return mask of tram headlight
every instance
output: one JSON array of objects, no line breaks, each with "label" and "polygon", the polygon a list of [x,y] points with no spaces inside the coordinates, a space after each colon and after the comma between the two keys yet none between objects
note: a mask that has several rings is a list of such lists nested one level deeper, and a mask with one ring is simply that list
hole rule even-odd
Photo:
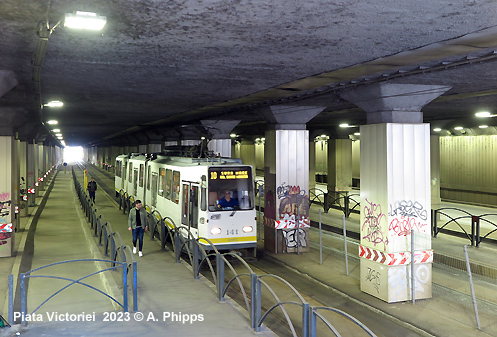
[{"label": "tram headlight", "polygon": [[249,233],[253,231],[253,227],[251,226],[244,226],[242,229],[244,233]]},{"label": "tram headlight", "polygon": [[215,227],[211,229],[211,233],[212,235],[216,235],[221,234],[221,228]]}]

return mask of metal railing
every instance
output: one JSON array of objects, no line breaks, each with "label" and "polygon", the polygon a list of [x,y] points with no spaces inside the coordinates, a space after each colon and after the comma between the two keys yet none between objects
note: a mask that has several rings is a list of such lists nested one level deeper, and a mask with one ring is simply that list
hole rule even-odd
[{"label": "metal railing", "polygon": [[[456,208],[443,208],[432,210],[432,233],[433,237],[437,237],[438,234],[446,229],[449,225],[454,225],[461,230],[462,236],[466,238],[470,241],[472,246],[478,247],[481,242],[485,239],[488,239],[490,235],[497,231],[497,224],[494,222],[489,220],[490,217],[497,217],[497,214],[493,213],[478,215],[474,215],[464,210]],[[483,222],[490,225],[493,229],[481,237],[481,222]],[[471,232],[468,231],[462,222],[466,220],[471,222]],[[440,227],[438,217],[443,216],[449,219]],[[452,215],[447,212],[452,210]]]},{"label": "metal railing", "polygon": [[110,222],[106,221],[103,215],[99,214],[87,192],[80,184],[73,169],[72,172],[76,191],[79,197],[82,208],[86,215],[90,227],[93,231],[93,234],[97,239],[99,246],[103,246],[105,256],[110,256],[111,260],[110,261],[112,267],[120,263],[125,263],[127,272],[132,268],[132,276],[133,310],[138,311],[137,286],[137,265],[133,255],[131,249],[128,245],[124,245],[120,233],[112,230]]},{"label": "metal railing", "polygon": [[[109,260],[95,259],[77,259],[53,263],[20,274],[21,316],[21,323],[24,323],[27,312],[27,302],[26,279],[29,278],[49,278],[62,280],[70,282],[70,283],[60,288],[49,296],[28,315],[32,315],[38,311],[42,306],[57,295],[74,284],[78,284],[89,288],[107,297],[116,303],[122,308],[124,312],[128,312],[128,270],[126,262],[118,262]],[[91,273],[77,279],[73,279],[59,276],[47,275],[31,275],[35,272],[50,267],[73,262],[107,262],[111,263],[111,267]],[[121,269],[122,271],[123,293],[123,299],[122,303],[115,298],[95,287],[82,281],[90,277],[107,271]],[[9,305],[9,317],[13,315],[13,304]],[[134,272],[133,279],[136,280],[136,268],[133,268]],[[134,299],[134,307],[137,303],[135,297]],[[9,287],[9,292],[13,292],[11,287]]]}]

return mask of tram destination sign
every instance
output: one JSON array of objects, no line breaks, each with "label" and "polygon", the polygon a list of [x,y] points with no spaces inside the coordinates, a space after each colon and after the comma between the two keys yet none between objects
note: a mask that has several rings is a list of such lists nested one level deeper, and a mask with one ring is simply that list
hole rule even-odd
[{"label": "tram destination sign", "polygon": [[249,177],[249,172],[247,169],[241,170],[234,170],[218,169],[220,170],[211,171],[210,174],[210,179],[213,180],[233,180],[248,179]]}]

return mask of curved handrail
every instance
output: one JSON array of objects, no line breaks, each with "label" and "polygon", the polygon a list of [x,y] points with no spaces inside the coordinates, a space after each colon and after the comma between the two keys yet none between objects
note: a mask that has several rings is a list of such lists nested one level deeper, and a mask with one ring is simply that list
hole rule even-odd
[{"label": "curved handrail", "polygon": [[[316,310],[322,309],[324,310],[328,310],[339,314],[347,318],[356,324],[371,336],[373,337],[377,337],[374,333],[361,322],[354,317],[338,309],[329,307],[313,307],[312,309],[314,313],[318,314]],[[324,317],[321,317],[321,315],[318,316],[325,321]]]},{"label": "curved handrail", "polygon": [[83,282],[78,282],[88,277],[107,271],[119,268],[123,268],[122,264],[121,266],[112,267],[95,272],[80,278],[76,280],[63,277],[43,275],[31,275],[27,277],[32,278],[51,278],[64,280],[68,281],[72,281],[72,282],[61,288],[50,296],[37,307],[32,313],[32,314],[36,312],[39,308],[55,296],[70,286],[74,284],[80,284],[84,286],[88,287],[106,296],[115,302],[119,305],[124,308],[124,306],[111,296],[96,288],[90,285]]},{"label": "curved handrail", "polygon": [[[271,307],[266,312],[261,318],[257,325],[258,327],[262,326],[262,323],[267,316],[276,308],[279,307],[282,309],[284,304],[292,304],[302,307],[303,305],[297,302],[289,301],[285,301],[283,302],[279,302]],[[293,323],[291,326],[292,334],[295,336],[297,336],[295,329],[294,331]]]},{"label": "curved handrail", "polygon": [[258,275],[258,278],[262,279],[264,277],[269,277],[274,278],[282,282],[290,288],[301,301],[302,303],[306,303],[305,299],[300,294],[289,282],[282,278],[276,275],[272,274],[265,274],[261,275]]}]

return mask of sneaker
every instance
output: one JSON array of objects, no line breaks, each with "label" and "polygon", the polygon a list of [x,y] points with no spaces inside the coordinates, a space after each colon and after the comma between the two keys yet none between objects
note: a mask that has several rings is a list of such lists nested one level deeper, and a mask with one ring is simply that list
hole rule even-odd
[{"label": "sneaker", "polygon": [[143,255],[143,254],[140,250],[139,252],[139,257],[142,257]]},{"label": "sneaker", "polygon": [[137,251],[136,247],[133,247],[133,254],[136,254],[136,250]]}]

